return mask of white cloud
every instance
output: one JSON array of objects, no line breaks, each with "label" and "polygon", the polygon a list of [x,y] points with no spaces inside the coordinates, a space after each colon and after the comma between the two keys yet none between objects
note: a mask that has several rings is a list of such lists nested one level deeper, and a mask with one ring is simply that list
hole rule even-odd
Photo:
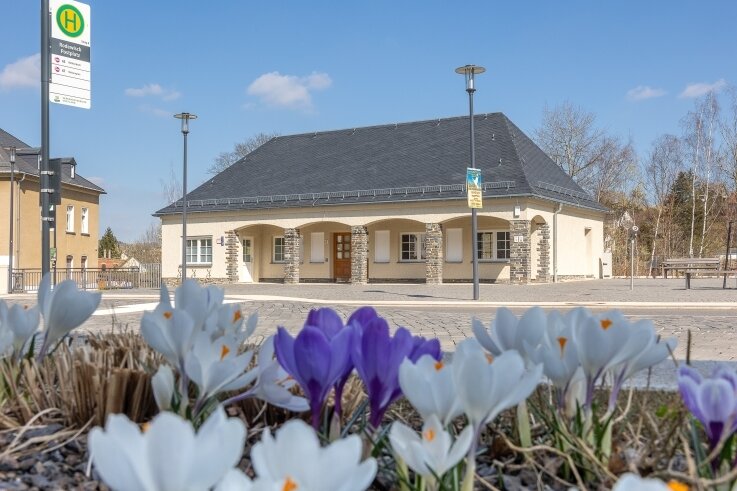
[{"label": "white cloud", "polygon": [[0,88],[6,90],[18,87],[38,87],[40,84],[40,53],[35,54],[18,60],[5,66],[0,74]]},{"label": "white cloud", "polygon": [[666,94],[665,90],[658,88],[654,88],[647,86],[640,85],[628,91],[626,95],[627,99],[634,101],[639,101],[654,98],[660,97]]},{"label": "white cloud", "polygon": [[125,89],[125,95],[132,97],[141,97],[154,96],[159,97],[163,100],[167,101],[174,100],[180,97],[181,93],[173,89],[167,89],[156,83],[151,84],[147,84],[139,88],[129,88]]},{"label": "white cloud", "polygon": [[328,74],[314,72],[307,76],[300,77],[292,75],[283,75],[276,71],[261,75],[248,86],[247,94],[259,97],[262,102],[270,105],[291,108],[312,108],[312,92],[326,89],[332,85],[332,80]]},{"label": "white cloud", "polygon": [[681,98],[696,98],[704,95],[710,92],[714,92],[717,93],[723,89],[726,88],[727,84],[726,80],[722,78],[713,83],[703,82],[688,84],[681,94],[678,96]]}]

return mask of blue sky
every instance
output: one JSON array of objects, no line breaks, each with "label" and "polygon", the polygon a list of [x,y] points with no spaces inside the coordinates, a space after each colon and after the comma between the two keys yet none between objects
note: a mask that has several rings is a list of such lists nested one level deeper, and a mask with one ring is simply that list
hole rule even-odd
[{"label": "blue sky", "polygon": [[[477,80],[476,112],[503,111],[529,134],[539,125],[543,108],[568,100],[597,114],[600,126],[632,140],[642,154],[658,134],[679,131],[679,121],[695,102],[691,96],[706,88],[737,84],[737,36],[734,30],[737,1],[676,2],[657,1],[457,2],[440,1],[300,2],[129,0],[122,2],[90,0],[92,11],[92,110],[51,105],[51,155],[76,157],[79,173],[100,183],[109,193],[102,198],[100,232],[110,225],[121,240],[134,240],[153,219],[150,214],[165,204],[160,182],[181,171],[182,140],[178,122],[170,116],[183,110],[199,115],[190,132],[190,188],[202,182],[213,159],[238,141],[259,132],[297,133],[467,114],[467,101],[462,78],[452,70],[468,62],[484,66],[489,70]],[[39,44],[39,0],[5,0],[0,43],[0,127],[35,146],[40,143],[40,95],[36,79]]]}]

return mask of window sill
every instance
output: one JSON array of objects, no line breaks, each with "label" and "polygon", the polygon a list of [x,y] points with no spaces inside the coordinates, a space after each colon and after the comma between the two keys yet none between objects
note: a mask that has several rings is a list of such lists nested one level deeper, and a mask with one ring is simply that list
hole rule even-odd
[{"label": "window sill", "polygon": [[403,264],[424,263],[427,261],[423,259],[421,260],[399,260],[398,262],[399,264]]},{"label": "window sill", "polygon": [[73,231],[66,230],[65,233],[69,235],[75,235],[77,234]]},{"label": "window sill", "polygon": [[309,264],[324,264],[328,261],[309,261]]},{"label": "window sill", "polygon": [[452,261],[446,260],[445,263],[448,264],[462,264],[463,262],[463,260],[456,261]]},{"label": "window sill", "polygon": [[287,264],[287,261],[271,261],[271,264]]},{"label": "window sill", "polygon": [[481,263],[506,264],[510,264],[510,259],[479,259],[478,262]]},{"label": "window sill", "polygon": [[89,233],[84,233],[84,232],[79,235],[81,235],[87,237],[91,236],[90,235]]},{"label": "window sill", "polygon": [[373,261],[373,264],[390,264],[390,261]]},{"label": "window sill", "polygon": [[187,267],[211,267],[212,265],[212,263],[187,263]]}]

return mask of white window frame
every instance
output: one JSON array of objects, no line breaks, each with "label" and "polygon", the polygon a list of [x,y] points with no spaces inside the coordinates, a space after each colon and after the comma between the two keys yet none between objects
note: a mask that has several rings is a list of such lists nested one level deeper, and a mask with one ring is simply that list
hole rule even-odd
[{"label": "white window frame", "polygon": [[390,243],[390,230],[377,230],[374,234],[374,264],[383,264],[391,262]]},{"label": "white window frame", "polygon": [[67,205],[66,210],[66,227],[65,231],[68,233],[74,233],[74,205]]},{"label": "white window frame", "polygon": [[213,243],[212,236],[202,236],[200,237],[187,237],[186,257],[187,265],[212,265]]},{"label": "white window frame", "polygon": [[[425,262],[426,260],[425,240],[426,232],[403,232],[399,234],[399,262],[402,263]],[[419,254],[414,254],[414,258],[411,257],[407,259],[403,258],[403,245],[405,242],[404,237],[414,236],[419,246]]]},{"label": "white window frame", "polygon": [[84,207],[82,208],[81,209],[81,233],[84,234],[89,234],[89,209],[85,207]]},{"label": "white window frame", "polygon": [[502,229],[491,229],[487,230],[478,230],[476,240],[478,243],[478,235],[485,234],[491,234],[490,247],[491,245],[491,253],[489,258],[484,258],[483,240],[478,249],[479,257],[479,262],[498,263],[506,263],[510,262],[510,257],[502,258],[497,257],[502,250],[498,249],[498,234],[503,233],[507,233],[509,238],[508,240],[509,248],[507,251],[511,252],[511,231]]},{"label": "white window frame", "polygon": [[[281,264],[286,263],[285,254],[286,245],[286,241],[285,236],[272,236],[272,263]],[[277,240],[279,240],[282,242],[281,246],[281,259],[277,259]]]},{"label": "white window frame", "polygon": [[[445,254],[445,262],[455,264],[462,263],[464,254],[463,245],[463,228],[448,228],[445,232],[446,241]],[[458,241],[459,257],[452,257],[450,253],[456,247],[451,247],[451,241],[455,236]]]}]

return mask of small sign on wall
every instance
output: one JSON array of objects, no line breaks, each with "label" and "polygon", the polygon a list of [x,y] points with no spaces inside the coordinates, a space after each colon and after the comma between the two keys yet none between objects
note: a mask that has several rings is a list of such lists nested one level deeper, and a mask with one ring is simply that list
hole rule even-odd
[{"label": "small sign on wall", "polygon": [[514,235],[514,242],[516,243],[520,243],[524,242],[524,235]]}]

